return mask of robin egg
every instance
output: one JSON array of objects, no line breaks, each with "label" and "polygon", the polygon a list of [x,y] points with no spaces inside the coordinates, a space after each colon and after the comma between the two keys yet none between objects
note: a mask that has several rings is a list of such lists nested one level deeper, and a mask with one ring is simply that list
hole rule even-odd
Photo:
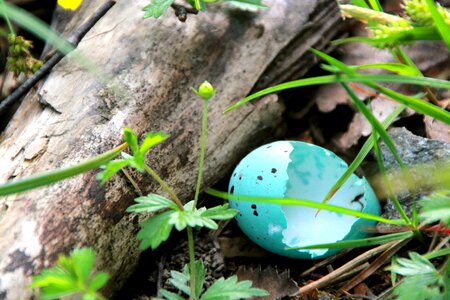
[{"label": "robin egg", "polygon": [[[330,151],[316,145],[294,141],[278,141],[260,147],[251,152],[238,164],[233,173],[229,185],[229,198],[230,206],[240,211],[236,218],[239,226],[246,235],[255,243],[271,252],[288,257],[306,259],[318,259],[327,257],[340,251],[340,249],[310,249],[294,250],[288,249],[316,244],[331,243],[344,240],[359,239],[368,236],[366,228],[375,225],[374,221],[324,210],[316,216],[317,209],[300,206],[288,206],[239,200],[235,197],[242,196],[269,197],[299,199],[321,202],[340,176],[345,172],[348,166],[343,160]],[[342,187],[335,193],[328,203],[334,205],[372,214],[380,215],[381,211],[380,205],[371,187],[365,179],[352,174]]]}]

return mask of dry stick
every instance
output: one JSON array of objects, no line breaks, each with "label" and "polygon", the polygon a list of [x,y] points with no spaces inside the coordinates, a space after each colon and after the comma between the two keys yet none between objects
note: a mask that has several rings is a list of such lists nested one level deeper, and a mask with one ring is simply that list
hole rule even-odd
[{"label": "dry stick", "polygon": [[327,258],[317,263],[313,266],[307,270],[300,274],[300,277],[304,277],[315,271],[317,269],[331,263],[336,260],[347,254],[350,250],[348,249],[346,249],[341,252],[337,254]]},{"label": "dry stick", "polygon": [[359,274],[355,277],[349,282],[341,288],[341,291],[345,292],[353,288],[364,280],[372,274],[377,270],[383,265],[390,260],[391,257],[402,247],[410,241],[410,239],[406,239],[404,240],[396,241],[393,245],[382,254],[365,270]]},{"label": "dry stick", "polygon": [[[56,52],[50,59],[46,61],[40,69],[32,76],[26,80],[10,95],[3,100],[0,104],[0,115],[12,104],[23,96],[40,80],[48,73],[52,70],[55,65],[66,55],[60,52]],[[115,5],[116,1],[111,0],[102,5],[85,23],[81,25],[67,41],[72,45],[75,50],[81,40],[87,33],[107,12],[111,7]]]},{"label": "dry stick", "polygon": [[348,272],[356,267],[361,264],[364,263],[373,257],[386,250],[396,243],[395,241],[388,243],[384,244],[370,250],[358,256],[352,260],[340,267],[334,271],[315,281],[311,283],[299,288],[300,294],[309,292],[315,289],[321,288],[329,284],[329,282],[333,281],[335,277],[340,276]]},{"label": "dry stick", "polygon": [[365,263],[361,265],[356,267],[348,272],[343,274],[340,276],[335,278],[330,281],[329,285],[333,285],[351,278],[352,277],[356,274],[362,271],[371,265],[367,262],[365,262]]}]

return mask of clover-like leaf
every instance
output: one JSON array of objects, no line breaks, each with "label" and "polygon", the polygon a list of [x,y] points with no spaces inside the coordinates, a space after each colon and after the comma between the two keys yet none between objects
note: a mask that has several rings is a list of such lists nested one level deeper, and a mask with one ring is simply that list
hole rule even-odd
[{"label": "clover-like leaf", "polygon": [[159,132],[152,132],[148,133],[141,144],[139,151],[142,155],[145,155],[148,151],[151,148],[161,143],[170,137],[170,136],[166,134],[162,131],[157,131]]},{"label": "clover-like leaf", "polygon": [[137,135],[129,128],[125,127],[127,128],[124,128],[124,140],[128,145],[134,154],[138,153],[139,152],[138,139]]}]

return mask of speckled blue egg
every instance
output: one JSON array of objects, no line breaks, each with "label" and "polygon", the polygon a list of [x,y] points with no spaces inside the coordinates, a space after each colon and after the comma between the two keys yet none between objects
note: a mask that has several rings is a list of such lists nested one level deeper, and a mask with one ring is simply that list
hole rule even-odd
[{"label": "speckled blue egg", "polygon": [[[317,209],[300,206],[291,206],[243,201],[233,199],[233,195],[304,199],[320,203],[337,180],[346,170],[348,166],[345,162],[330,151],[316,145],[294,141],[278,141],[257,148],[245,157],[238,165],[232,174],[229,186],[229,192],[230,206],[238,210],[237,221],[244,233],[255,243],[271,252],[288,257],[306,259],[318,259],[327,257],[340,251],[339,249],[321,249],[295,250],[287,249],[315,244],[330,243],[338,241],[363,238],[368,235],[365,228],[376,225],[374,221],[323,210],[316,216]],[[371,187],[365,179],[352,174],[345,184],[335,193],[328,203],[367,213],[380,215],[381,211],[380,205]]]}]

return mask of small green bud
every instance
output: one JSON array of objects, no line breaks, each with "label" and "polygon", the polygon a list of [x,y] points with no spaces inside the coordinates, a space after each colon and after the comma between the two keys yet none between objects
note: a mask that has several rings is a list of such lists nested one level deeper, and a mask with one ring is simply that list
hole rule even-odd
[{"label": "small green bud", "polygon": [[209,82],[205,80],[199,87],[198,90],[193,89],[195,93],[201,97],[204,101],[208,101],[209,100],[214,96],[215,92],[214,88],[213,87]]}]

